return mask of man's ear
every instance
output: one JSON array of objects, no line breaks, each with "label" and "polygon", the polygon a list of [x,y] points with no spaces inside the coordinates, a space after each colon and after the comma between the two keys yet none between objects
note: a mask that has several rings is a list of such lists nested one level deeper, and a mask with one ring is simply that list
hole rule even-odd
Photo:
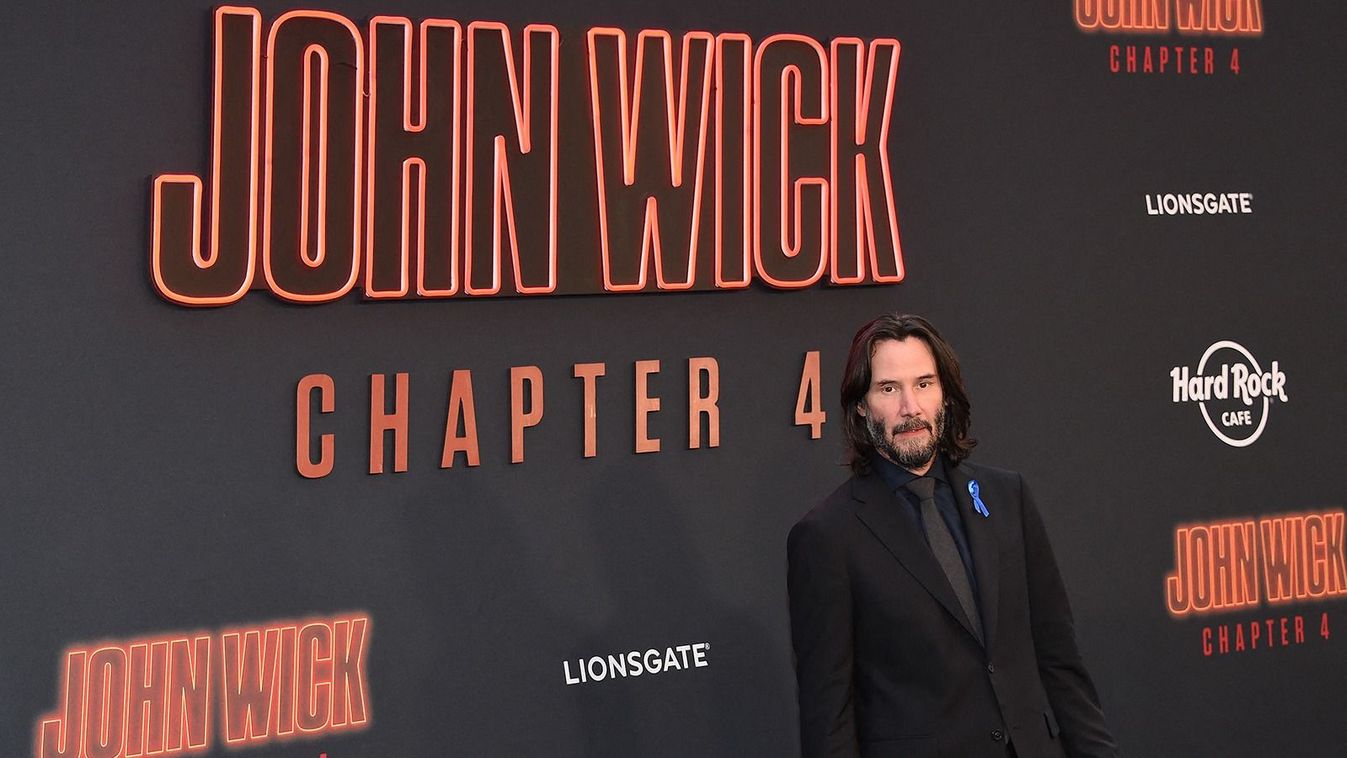
[{"label": "man's ear", "polygon": [[866,410],[863,403],[857,403],[855,407],[857,414],[863,417],[867,416]]}]

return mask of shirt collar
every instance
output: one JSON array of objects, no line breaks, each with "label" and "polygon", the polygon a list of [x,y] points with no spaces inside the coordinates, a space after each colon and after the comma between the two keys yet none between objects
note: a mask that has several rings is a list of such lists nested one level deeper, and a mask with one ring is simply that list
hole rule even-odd
[{"label": "shirt collar", "polygon": [[[878,473],[892,491],[897,491],[906,487],[909,482],[920,477],[915,474],[895,464],[877,453],[870,455],[870,462],[872,469]],[[930,469],[926,475],[948,485],[949,480],[943,454],[937,453]]]}]

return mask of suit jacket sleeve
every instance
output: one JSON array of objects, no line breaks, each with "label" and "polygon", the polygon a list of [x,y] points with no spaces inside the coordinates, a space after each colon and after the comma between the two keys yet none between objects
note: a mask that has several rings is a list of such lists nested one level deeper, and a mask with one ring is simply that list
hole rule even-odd
[{"label": "suit jacket sleeve", "polygon": [[853,638],[850,584],[842,551],[820,523],[807,519],[800,522],[791,530],[788,540],[788,586],[792,639],[796,662],[801,742],[803,758],[838,758],[858,755],[853,698]]},{"label": "suit jacket sleeve", "polygon": [[1118,748],[1104,717],[1096,689],[1084,665],[1078,648],[1070,605],[1043,522],[1027,486],[1021,478],[1024,540],[1027,562],[1031,625],[1040,676],[1060,730],[1060,736],[1067,754],[1075,758],[1118,755]]}]

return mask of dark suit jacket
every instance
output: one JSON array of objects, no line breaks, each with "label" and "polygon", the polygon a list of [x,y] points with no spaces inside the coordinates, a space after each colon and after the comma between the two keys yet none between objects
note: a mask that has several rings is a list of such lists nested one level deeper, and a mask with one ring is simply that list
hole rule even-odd
[{"label": "dark suit jacket", "polygon": [[[1117,755],[1116,745],[1102,714],[1097,693],[1079,655],[1067,596],[1040,516],[1019,474],[966,463],[947,469],[969,538],[987,644],[979,643],[915,520],[897,509],[910,507],[889,491],[880,475],[866,472],[852,478],[794,526],[788,540],[790,612],[798,685],[803,756],[1005,757],[1008,738],[1021,758]],[[967,487],[975,479],[990,517],[977,514]]]}]

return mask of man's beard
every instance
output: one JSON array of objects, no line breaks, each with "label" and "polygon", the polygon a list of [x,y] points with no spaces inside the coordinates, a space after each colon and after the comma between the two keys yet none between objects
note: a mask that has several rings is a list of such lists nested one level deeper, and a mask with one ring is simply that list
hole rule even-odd
[{"label": "man's beard", "polygon": [[867,420],[867,428],[871,443],[877,452],[904,469],[911,470],[921,469],[932,461],[937,451],[945,430],[946,416],[943,405],[937,412],[931,436],[919,444],[899,446],[893,436],[901,433],[923,429],[931,429],[931,424],[921,419],[913,419],[895,426],[886,433],[882,420],[871,415]]}]

